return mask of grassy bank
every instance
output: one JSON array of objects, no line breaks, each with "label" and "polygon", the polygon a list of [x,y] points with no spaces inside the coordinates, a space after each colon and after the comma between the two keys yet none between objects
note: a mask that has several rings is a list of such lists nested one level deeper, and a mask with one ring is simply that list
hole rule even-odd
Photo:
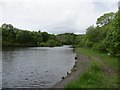
[{"label": "grassy bank", "polygon": [[80,53],[88,57],[91,63],[90,67],[88,69],[83,75],[78,77],[78,79],[69,83],[65,86],[66,89],[79,88],[118,88],[118,58],[110,56],[109,57],[106,53],[102,53],[95,51],[91,50],[93,49],[88,49],[78,48],[76,49],[77,51],[78,56]]}]

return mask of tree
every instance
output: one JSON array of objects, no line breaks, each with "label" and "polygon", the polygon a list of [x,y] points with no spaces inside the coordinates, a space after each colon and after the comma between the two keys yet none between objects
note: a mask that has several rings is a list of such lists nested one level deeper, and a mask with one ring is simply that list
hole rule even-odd
[{"label": "tree", "polygon": [[90,42],[97,42],[99,39],[99,32],[97,28],[93,26],[91,26],[87,28],[87,32],[86,33],[87,37]]},{"label": "tree", "polygon": [[97,26],[101,27],[107,24],[114,18],[115,14],[116,13],[110,12],[112,13],[105,13],[104,15],[97,19],[97,23],[96,21]]},{"label": "tree", "polygon": [[14,42],[15,41],[16,33],[15,31],[17,30],[15,29],[14,28],[11,24],[6,25],[8,24],[4,24],[1,26],[2,32],[3,38],[2,36],[4,42],[5,41]]},{"label": "tree", "polygon": [[120,56],[120,9],[116,14],[112,25],[113,29],[110,30],[107,35],[105,39],[104,38],[104,42],[103,42],[107,49],[108,53],[112,54],[113,55]]},{"label": "tree", "polygon": [[42,36],[40,32],[31,32],[32,38],[33,38],[32,42],[37,45],[40,45],[38,44],[42,43]]},{"label": "tree", "polygon": [[53,47],[57,45],[57,42],[56,41],[51,39],[52,40],[48,40],[46,43],[46,46],[51,47]]},{"label": "tree", "polygon": [[18,31],[16,35],[16,38],[17,42],[24,43],[33,42],[30,40],[33,40],[32,36],[30,32],[31,31],[24,31],[20,30],[22,31]]},{"label": "tree", "polygon": [[42,38],[43,38],[43,42],[46,42],[49,38],[49,34],[46,32],[41,32]]}]

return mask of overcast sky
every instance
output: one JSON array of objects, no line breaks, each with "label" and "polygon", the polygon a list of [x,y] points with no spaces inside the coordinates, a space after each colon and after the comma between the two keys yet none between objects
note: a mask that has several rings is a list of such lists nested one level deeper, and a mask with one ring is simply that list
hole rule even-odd
[{"label": "overcast sky", "polygon": [[97,18],[105,13],[112,12],[116,12],[118,9],[118,1],[120,0],[0,0],[0,25],[4,23],[11,24],[16,27],[22,29],[34,31],[39,31],[37,30],[45,31],[56,34],[61,33],[69,32],[78,33],[85,33],[87,27],[88,27],[91,25],[95,24]]}]

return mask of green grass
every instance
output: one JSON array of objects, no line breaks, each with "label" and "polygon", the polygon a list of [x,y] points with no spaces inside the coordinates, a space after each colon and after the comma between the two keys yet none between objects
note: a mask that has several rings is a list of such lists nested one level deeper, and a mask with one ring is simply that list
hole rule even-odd
[{"label": "green grass", "polygon": [[115,69],[118,69],[118,58],[117,57],[109,56],[108,57],[107,53],[103,53],[96,51],[91,50],[93,49],[87,48],[78,48],[76,49],[77,53],[81,53],[89,57],[96,57],[100,59],[104,62],[109,66]]},{"label": "green grass", "polygon": [[103,80],[102,74],[100,68],[100,67],[96,62],[92,62],[91,67],[90,69],[89,67],[89,70],[76,80],[70,83],[66,86],[64,87],[67,88],[96,88],[103,85],[102,78]]},{"label": "green grass", "polygon": [[[81,53],[84,55],[85,55],[90,59],[91,65],[85,73],[81,76],[80,75],[78,79],[71,82],[66,85],[65,88],[66,89],[72,90],[74,88],[118,88],[118,58],[109,56],[107,54],[98,52],[96,51],[91,50],[93,49],[77,48],[76,50],[78,54]],[[108,70],[107,72],[105,71],[103,71],[103,67],[107,67],[105,66],[110,67],[107,69],[112,68],[113,72],[112,70],[109,74]],[[103,63],[100,63],[101,62]]]}]

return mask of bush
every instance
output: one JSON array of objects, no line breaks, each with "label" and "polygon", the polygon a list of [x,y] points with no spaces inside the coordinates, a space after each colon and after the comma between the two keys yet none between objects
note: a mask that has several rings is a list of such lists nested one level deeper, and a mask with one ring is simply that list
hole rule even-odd
[{"label": "bush", "polygon": [[57,45],[55,40],[49,40],[46,42],[46,46],[51,47],[53,47]]}]

